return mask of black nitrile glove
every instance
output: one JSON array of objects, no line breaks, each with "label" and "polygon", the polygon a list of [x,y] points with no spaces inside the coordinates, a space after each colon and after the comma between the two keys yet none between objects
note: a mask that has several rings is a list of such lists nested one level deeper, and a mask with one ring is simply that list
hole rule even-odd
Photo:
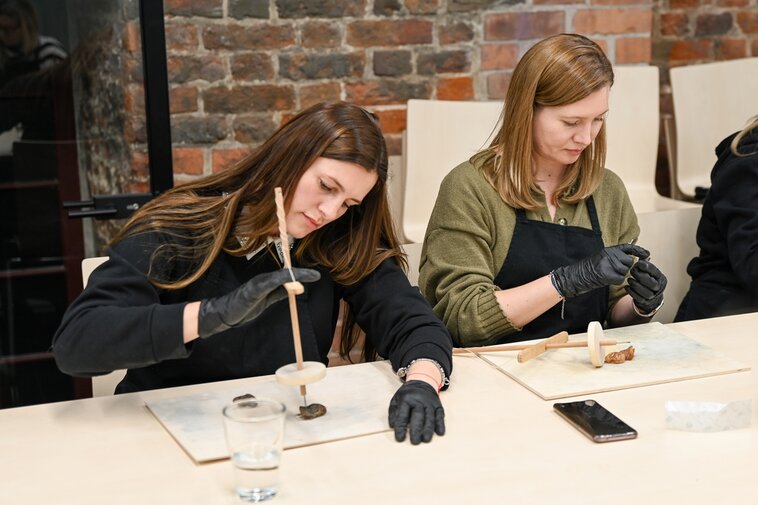
[{"label": "black nitrile glove", "polygon": [[400,387],[391,400],[389,408],[389,426],[395,430],[395,437],[398,442],[405,441],[406,431],[410,431],[410,440],[413,445],[430,441],[434,433],[440,436],[445,434],[444,410],[438,395],[434,388],[426,382],[417,380],[409,380]]},{"label": "black nitrile glove", "polygon": [[[199,311],[198,330],[200,338],[206,338],[220,332],[253,320],[271,305],[287,297],[287,292],[282,286],[292,280],[289,270],[282,269],[268,273],[259,274],[228,294],[215,298],[202,300]],[[298,282],[313,282],[320,279],[320,274],[317,270],[298,268],[292,268],[295,278]]]},{"label": "black nitrile glove", "polygon": [[634,261],[633,255],[641,259],[649,258],[649,252],[644,248],[631,244],[620,244],[620,245],[604,248],[597,253],[576,263],[557,268],[551,273],[554,286],[562,297],[571,298],[598,288],[610,285],[621,285]]},{"label": "black nitrile glove", "polygon": [[628,284],[625,289],[631,296],[635,305],[642,313],[647,314],[657,309],[661,304],[663,300],[663,294],[667,283],[667,279],[663,273],[653,264],[648,260],[640,260],[631,268],[630,272],[631,276],[628,280]]}]

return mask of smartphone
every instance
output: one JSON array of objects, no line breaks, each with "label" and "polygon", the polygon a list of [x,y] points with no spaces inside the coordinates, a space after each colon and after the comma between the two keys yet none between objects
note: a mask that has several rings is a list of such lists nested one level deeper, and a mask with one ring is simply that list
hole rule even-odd
[{"label": "smartphone", "polygon": [[637,431],[621,420],[594,400],[589,399],[580,401],[554,404],[554,410],[563,417],[594,442],[606,442],[637,438]]}]

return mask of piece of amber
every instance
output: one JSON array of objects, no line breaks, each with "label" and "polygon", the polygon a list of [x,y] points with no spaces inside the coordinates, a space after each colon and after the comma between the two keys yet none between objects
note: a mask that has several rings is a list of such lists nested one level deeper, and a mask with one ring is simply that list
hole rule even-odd
[{"label": "piece of amber", "polygon": [[300,414],[299,417],[304,420],[310,420],[325,415],[327,411],[326,407],[321,404],[315,403],[304,407],[303,406],[299,407]]},{"label": "piece of amber", "polygon": [[628,360],[633,360],[635,351],[633,346],[630,346],[622,351],[612,352],[606,355],[604,361],[606,363],[615,364],[619,364],[623,363]]}]

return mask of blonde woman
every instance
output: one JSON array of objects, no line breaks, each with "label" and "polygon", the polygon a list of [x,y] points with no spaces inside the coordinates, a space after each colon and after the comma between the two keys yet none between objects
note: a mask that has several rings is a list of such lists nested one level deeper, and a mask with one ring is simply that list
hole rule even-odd
[{"label": "blonde woman", "polygon": [[270,374],[295,359],[286,290],[281,286],[291,278],[283,265],[273,188],[283,187],[288,233],[293,236],[293,271],[307,291],[297,299],[304,360],[326,362],[337,322],[341,299],[350,307],[342,328],[342,353],[347,355],[362,328],[367,336],[363,355],[387,357],[404,381],[390,402],[389,421],[399,442],[408,434],[413,445],[444,433],[444,411],[437,393],[446,386],[452,369],[450,336],[416,288],[411,287],[402,268],[403,258],[388,209],[386,188],[388,164],[386,145],[375,117],[359,107],[340,102],[317,104],[294,117],[260,147],[233,168],[168,191],[140,209],[111,244],[108,261],[93,272],[85,290],[68,309],[53,341],[53,352],[60,370],[71,375],[92,376],[127,367],[125,379],[116,387],[118,393]]},{"label": "blonde woman", "polygon": [[[443,182],[427,230],[421,259],[419,285],[439,317],[445,322],[457,346],[482,345],[547,337],[561,330],[584,332],[589,321],[598,320],[612,327],[649,321],[662,304],[666,278],[648,259],[649,252],[635,244],[639,233],[636,216],[622,181],[605,167],[605,119],[614,76],[610,63],[596,43],[580,35],[563,34],[543,40],[529,49],[515,68],[505,101],[503,124],[490,147],[454,169]],[[624,278],[631,273],[627,286]]]},{"label": "blonde woman", "polygon": [[681,321],[723,316],[758,311],[758,116],[754,116],[743,130],[725,138],[715,149],[718,159],[711,173],[711,186],[705,199],[697,232],[697,241],[701,253],[689,263],[687,271],[692,278],[690,289],[680,305],[675,321]]}]

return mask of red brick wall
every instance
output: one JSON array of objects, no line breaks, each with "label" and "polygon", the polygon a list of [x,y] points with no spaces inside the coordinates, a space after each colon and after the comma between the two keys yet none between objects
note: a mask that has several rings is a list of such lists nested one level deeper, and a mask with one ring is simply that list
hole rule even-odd
[{"label": "red brick wall", "polygon": [[343,99],[361,104],[378,114],[392,154],[399,154],[401,134],[405,127],[405,102],[411,98],[482,100],[502,99],[517,60],[536,40],[562,32],[582,32],[600,43],[615,64],[650,62],[654,7],[650,0],[382,0],[165,0],[175,171],[177,183],[224,167],[267,137],[288,115],[321,100]]}]

